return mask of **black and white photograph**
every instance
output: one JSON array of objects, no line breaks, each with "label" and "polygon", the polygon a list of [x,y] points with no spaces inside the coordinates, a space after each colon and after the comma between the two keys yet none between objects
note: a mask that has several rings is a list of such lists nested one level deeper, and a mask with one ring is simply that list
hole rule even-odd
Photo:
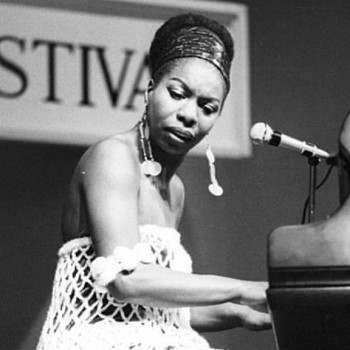
[{"label": "black and white photograph", "polygon": [[0,270],[1,350],[348,350],[350,346],[350,59],[350,3],[339,0],[0,0]]}]

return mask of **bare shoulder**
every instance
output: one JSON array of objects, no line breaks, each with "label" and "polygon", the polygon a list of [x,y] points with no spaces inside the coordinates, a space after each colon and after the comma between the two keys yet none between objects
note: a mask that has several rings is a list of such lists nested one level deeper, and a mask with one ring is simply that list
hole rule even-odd
[{"label": "bare shoulder", "polygon": [[184,185],[182,181],[178,175],[174,175],[172,182],[173,203],[172,204],[177,216],[177,225],[179,224],[183,213],[185,200],[185,189]]},{"label": "bare shoulder", "polygon": [[178,198],[180,201],[180,199],[184,199],[185,191],[184,185],[183,182],[179,176],[175,174],[172,180],[172,184],[174,192]]},{"label": "bare shoulder", "polygon": [[138,161],[136,147],[134,147],[130,137],[121,135],[123,136],[115,136],[102,141],[92,146],[85,152],[78,165],[77,170],[82,184],[89,185],[93,181],[106,181],[107,183],[126,180],[131,181],[139,181]]}]

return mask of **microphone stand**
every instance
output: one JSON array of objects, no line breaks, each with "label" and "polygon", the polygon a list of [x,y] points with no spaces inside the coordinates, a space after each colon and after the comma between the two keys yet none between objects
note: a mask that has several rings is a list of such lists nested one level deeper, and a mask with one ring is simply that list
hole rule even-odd
[{"label": "microphone stand", "polygon": [[316,189],[317,183],[316,185],[317,177],[317,165],[321,162],[320,158],[312,156],[308,156],[309,170],[309,196],[308,217],[308,223],[311,223],[315,221],[315,217],[316,193]]}]

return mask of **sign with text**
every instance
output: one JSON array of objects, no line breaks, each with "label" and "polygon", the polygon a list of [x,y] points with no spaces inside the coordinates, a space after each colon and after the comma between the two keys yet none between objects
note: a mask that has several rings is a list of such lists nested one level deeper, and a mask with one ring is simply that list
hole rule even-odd
[{"label": "sign with text", "polygon": [[[235,41],[235,57],[231,75],[232,87],[223,112],[211,135],[212,148],[218,156],[239,157],[249,156],[251,149],[249,139],[250,118],[247,13],[245,6],[230,3],[178,0],[174,3],[164,0],[131,0],[127,1],[111,0],[102,0],[95,2],[84,0],[68,1],[24,0],[0,1],[0,138],[5,139],[80,145],[88,145],[115,133],[129,129],[141,118],[144,108],[144,93],[149,77],[147,52],[155,30],[169,17],[184,12],[197,12],[216,19],[228,27]],[[193,152],[202,155],[205,145],[200,145]]]}]

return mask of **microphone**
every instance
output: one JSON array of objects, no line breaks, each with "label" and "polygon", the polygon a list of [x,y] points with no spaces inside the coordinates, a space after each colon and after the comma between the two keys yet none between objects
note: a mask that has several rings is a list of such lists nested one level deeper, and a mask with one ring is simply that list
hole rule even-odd
[{"label": "microphone", "polygon": [[253,144],[259,145],[266,144],[287,149],[298,152],[302,155],[309,157],[330,158],[331,156],[327,151],[320,149],[313,144],[298,140],[292,137],[283,134],[279,132],[274,130],[267,124],[263,122],[260,122],[253,125],[250,131],[250,138]]}]

